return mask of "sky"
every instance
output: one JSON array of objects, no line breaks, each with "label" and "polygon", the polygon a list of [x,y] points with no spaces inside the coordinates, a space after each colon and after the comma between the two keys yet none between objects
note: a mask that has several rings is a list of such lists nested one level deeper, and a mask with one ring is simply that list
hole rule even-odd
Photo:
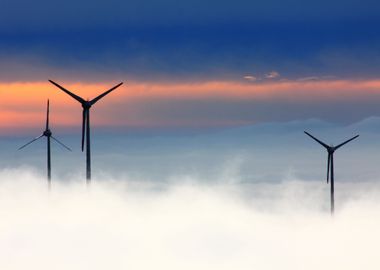
[{"label": "sky", "polygon": [[42,133],[45,121],[46,103],[49,98],[52,134],[73,149],[72,153],[53,145],[53,175],[65,181],[84,173],[83,154],[80,150],[81,105],[47,81],[53,80],[85,99],[92,99],[120,82],[125,83],[91,107],[92,148],[94,177],[110,173],[114,178],[166,182],[185,177],[207,182],[232,179],[239,182],[284,181],[290,176],[306,180],[320,180],[325,169],[325,152],[302,133],[306,130],[333,145],[357,134],[362,136],[341,151],[338,175],[350,182],[363,178],[367,181],[377,181],[377,151],[380,92],[379,18],[380,4],[375,1],[330,1],[308,2],[295,0],[275,1],[169,1],[67,1],[58,4],[41,0],[31,3],[27,1],[5,1],[0,12],[0,144],[4,150],[0,155],[2,169],[28,168],[36,170],[41,176],[45,174],[45,149],[43,139],[19,152],[15,149]]},{"label": "sky", "polygon": [[[243,0],[178,1],[170,0],[46,1],[2,0],[0,12],[0,217],[0,269],[265,269],[380,269],[376,244],[379,240],[380,156],[380,3],[374,0],[318,1],[284,0],[251,1]],[[121,82],[125,83],[91,107],[92,185],[85,187],[85,155],[80,149],[81,105],[47,81],[53,80],[85,99],[91,99]],[[326,143],[336,145],[358,134],[358,138],[335,152],[335,217],[330,216],[329,186],[326,182],[327,151],[304,134],[305,129]],[[21,150],[17,149],[44,131],[47,98],[50,100],[50,121],[53,135],[74,151],[70,152],[52,141],[52,189],[48,193],[46,181],[46,137]]]},{"label": "sky", "polygon": [[201,1],[112,1],[66,1],[57,5],[50,1],[5,1],[0,12],[0,100],[0,125],[2,134],[11,133],[21,126],[27,127],[39,119],[47,98],[51,99],[55,125],[68,127],[79,126],[80,106],[46,81],[51,78],[84,98],[92,98],[123,80],[125,84],[97,105],[93,120],[94,125],[118,128],[186,128],[190,129],[238,126],[270,122],[282,122],[315,118],[330,122],[351,124],[379,114],[378,106],[380,46],[378,23],[380,6],[376,1],[329,1],[307,2],[295,0],[277,1],[209,1],[205,3]]}]

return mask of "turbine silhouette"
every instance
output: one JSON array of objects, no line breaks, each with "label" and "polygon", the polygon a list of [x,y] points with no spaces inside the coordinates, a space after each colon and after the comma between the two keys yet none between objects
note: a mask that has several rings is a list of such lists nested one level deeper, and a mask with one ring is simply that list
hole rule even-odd
[{"label": "turbine silhouette", "polygon": [[80,103],[81,103],[83,109],[82,116],[82,153],[84,149],[85,140],[86,142],[86,181],[88,185],[91,180],[91,166],[90,131],[90,109],[95,103],[108,94],[123,84],[122,82],[113,87],[95,98],[91,100],[86,100],[76,95],[63,87],[57,83],[51,80],[48,81],[53,84],[60,89],[69,95]]},{"label": "turbine silhouette", "polygon": [[20,150],[24,148],[35,141],[45,136],[47,139],[47,177],[49,189],[50,189],[51,185],[51,149],[50,144],[52,139],[65,148],[70,151],[72,150],[54,137],[53,138],[52,133],[49,127],[49,99],[47,102],[46,125],[45,129],[41,135],[35,138],[26,144],[20,147],[18,150]]},{"label": "turbine silhouette", "polygon": [[344,145],[360,136],[358,135],[357,135],[351,138],[336,146],[330,145],[332,146],[330,146],[316,138],[309,133],[305,131],[303,132],[310,137],[324,147],[325,147],[328,153],[327,164],[327,183],[329,183],[329,175],[330,177],[331,188],[330,191],[331,211],[331,214],[334,214],[335,203],[334,200],[334,157],[333,155],[335,151]]}]

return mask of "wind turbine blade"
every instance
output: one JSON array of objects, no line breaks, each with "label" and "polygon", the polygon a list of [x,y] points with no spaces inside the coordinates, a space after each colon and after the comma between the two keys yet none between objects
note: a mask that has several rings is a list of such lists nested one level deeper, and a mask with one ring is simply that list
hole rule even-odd
[{"label": "wind turbine blade", "polygon": [[329,183],[330,168],[331,160],[331,155],[332,154],[328,153],[328,157],[327,168],[327,183]]},{"label": "wind turbine blade", "polygon": [[58,143],[65,148],[70,151],[72,151],[72,150],[57,139],[54,137],[52,136],[50,137]]},{"label": "wind turbine blade", "polygon": [[82,118],[82,153],[84,150],[84,146],[85,132],[85,128],[87,117],[87,109],[83,109]]},{"label": "wind turbine blade", "polygon": [[47,105],[47,111],[46,126],[46,130],[50,129],[49,128],[49,100],[48,98]]},{"label": "wind turbine blade", "polygon": [[78,102],[83,103],[85,102],[85,100],[71,92],[63,87],[57,83],[51,80],[48,81],[50,82],[72,97],[78,101]]},{"label": "wind turbine blade", "polygon": [[29,142],[17,149],[20,150],[24,148],[35,141],[44,136],[43,134],[35,138]]},{"label": "wind turbine blade", "polygon": [[305,131],[303,132],[310,137],[323,146],[328,149],[330,148],[328,145],[316,138],[309,133]]},{"label": "wind turbine blade", "polygon": [[360,136],[358,135],[355,136],[348,140],[334,147],[335,149],[335,150],[346,144],[351,141],[357,138],[358,137]]},{"label": "wind turbine blade", "polygon": [[118,84],[102,94],[98,96],[90,101],[91,105],[94,105],[95,103],[106,95],[108,94],[123,84],[123,82],[122,82]]}]

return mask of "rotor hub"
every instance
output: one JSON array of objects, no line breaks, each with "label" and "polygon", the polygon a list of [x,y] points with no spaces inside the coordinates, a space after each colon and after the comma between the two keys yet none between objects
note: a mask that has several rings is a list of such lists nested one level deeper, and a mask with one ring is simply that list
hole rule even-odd
[{"label": "rotor hub", "polygon": [[92,105],[91,105],[90,101],[86,101],[82,103],[82,107],[83,109],[87,109],[91,108]]},{"label": "rotor hub", "polygon": [[43,135],[49,137],[52,135],[52,131],[51,133],[50,129],[48,129],[44,131]]}]

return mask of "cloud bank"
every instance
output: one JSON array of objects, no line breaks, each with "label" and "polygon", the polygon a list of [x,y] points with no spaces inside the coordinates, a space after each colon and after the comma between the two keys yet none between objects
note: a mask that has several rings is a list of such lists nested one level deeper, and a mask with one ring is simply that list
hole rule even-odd
[{"label": "cloud bank", "polygon": [[376,246],[380,239],[378,214],[380,189],[376,184],[362,185],[344,184],[337,189],[337,215],[332,219],[328,212],[326,188],[321,188],[320,183],[308,183],[300,181],[288,180],[276,185],[272,184],[237,185],[221,182],[217,185],[195,184],[191,178],[178,185],[161,186],[156,183],[136,183],[128,181],[120,184],[107,177],[94,183],[88,191],[75,180],[69,184],[54,184],[53,191],[49,194],[46,189],[45,180],[26,170],[1,170],[0,175],[0,211],[2,218],[0,226],[0,267],[4,269],[122,269],[243,269],[353,269],[364,268],[370,270],[380,268]]}]

